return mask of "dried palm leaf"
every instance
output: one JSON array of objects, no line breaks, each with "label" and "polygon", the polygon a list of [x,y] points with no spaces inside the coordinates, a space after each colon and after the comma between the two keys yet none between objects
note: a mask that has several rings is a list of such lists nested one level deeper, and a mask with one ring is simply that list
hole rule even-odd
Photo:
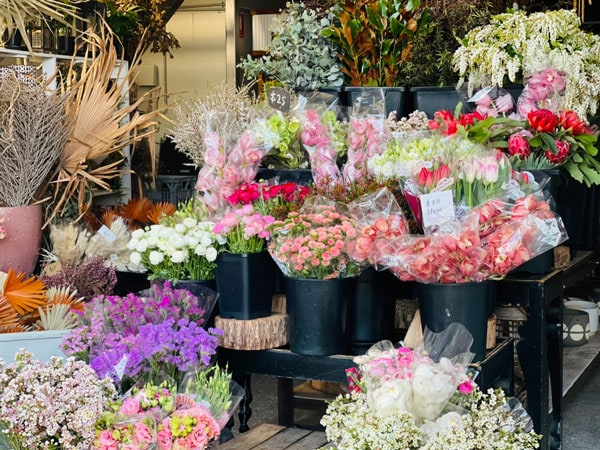
[{"label": "dried palm leaf", "polygon": [[4,327],[0,327],[0,333],[19,333],[29,331],[25,326],[24,328],[21,324],[17,324],[15,325]]},{"label": "dried palm leaf", "polygon": [[45,308],[38,308],[39,316],[39,320],[35,323],[34,328],[37,330],[55,330],[72,329],[77,327],[79,323],[78,317],[67,304],[56,304],[54,305],[50,305]]},{"label": "dried palm leaf", "polygon": [[[99,34],[90,31],[85,37],[88,52],[81,65],[77,59],[73,59],[67,73],[64,85],[72,92],[67,103],[67,118],[72,124],[70,135],[60,157],[54,188],[54,203],[48,221],[63,210],[70,199],[76,199],[80,214],[84,212],[84,205],[91,202],[90,192],[92,188],[111,190],[108,181],[125,173],[120,167],[123,160],[124,149],[154,134],[158,126],[158,118],[162,116],[162,109],[142,114],[137,108],[150,97],[155,95],[155,90],[149,91],[130,104],[127,101],[128,87],[133,83],[140,61],[140,53],[136,52],[128,69],[126,62],[118,60],[113,43],[114,36],[104,23]],[[107,162],[107,158],[116,154],[121,155],[121,159]],[[151,160],[155,160],[151,145]]]},{"label": "dried palm leaf", "polygon": [[77,291],[72,289],[68,286],[63,286],[59,287],[52,287],[48,289],[47,293],[48,305],[67,305],[72,310],[82,313],[84,312],[84,297],[76,297]]},{"label": "dried palm leaf", "polygon": [[73,19],[77,17],[74,4],[86,2],[88,0],[70,0],[70,5],[60,0],[2,0],[0,3],[0,37],[5,36],[10,37],[15,30],[19,31],[29,51],[33,52],[27,31],[27,21],[32,17],[42,17],[45,21],[54,20],[64,24],[69,24]]},{"label": "dried palm leaf", "polygon": [[152,208],[152,202],[148,198],[142,197],[132,199],[120,208],[121,216],[130,224],[134,224],[137,222],[146,223],[148,219],[148,215]]},{"label": "dried palm leaf", "polygon": [[8,301],[5,295],[0,295],[0,329],[8,328],[13,327],[19,325],[18,315],[15,310]]},{"label": "dried palm leaf", "polygon": [[9,267],[2,291],[8,302],[16,311],[20,315],[25,315],[27,312],[34,311],[39,307],[45,305],[47,300],[45,284],[34,276],[27,278],[25,273],[17,273]]},{"label": "dried palm leaf", "polygon": [[110,228],[113,223],[116,219],[120,217],[120,213],[119,215],[116,209],[111,209],[103,212],[100,221],[102,224]]},{"label": "dried palm leaf", "polygon": [[169,202],[156,202],[152,207],[149,212],[147,217],[149,222],[154,224],[158,224],[160,219],[163,215],[167,216],[171,216],[177,211],[176,206]]}]

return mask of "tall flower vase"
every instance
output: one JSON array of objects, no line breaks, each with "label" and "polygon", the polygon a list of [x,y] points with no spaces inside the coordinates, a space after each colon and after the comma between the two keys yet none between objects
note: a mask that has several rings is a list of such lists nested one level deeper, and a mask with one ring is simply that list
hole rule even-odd
[{"label": "tall flower vase", "polygon": [[473,336],[471,351],[475,354],[474,361],[481,361],[485,358],[488,315],[492,312],[495,304],[495,285],[490,280],[478,283],[438,284],[440,283],[425,284],[417,283],[416,289],[422,325],[434,332],[441,332],[454,322],[462,323]]},{"label": "tall flower vase", "polygon": [[347,353],[349,347],[347,323],[348,323],[348,304],[352,301],[356,288],[356,278],[350,278],[322,280],[286,278],[286,302],[289,324],[289,342],[290,350],[296,353],[312,356],[322,356]]},{"label": "tall flower vase", "polygon": [[0,271],[6,272],[10,267],[17,272],[24,272],[30,275],[34,270],[39,256],[41,243],[42,229],[42,209],[41,204],[21,207],[0,207],[0,224],[6,228],[6,236],[0,240]]},{"label": "tall flower vase", "polygon": [[251,254],[242,254],[224,253],[219,255],[217,259],[216,284],[219,295],[218,301],[219,315],[224,318],[232,318],[240,320],[248,320],[271,315],[273,294],[274,290],[276,267],[275,263],[267,251]]},{"label": "tall flower vase", "polygon": [[367,268],[357,279],[355,297],[349,301],[349,342],[354,347],[368,346],[385,339],[392,339],[394,329],[395,309],[396,298],[398,298],[401,281],[388,271],[377,271],[373,268]]}]

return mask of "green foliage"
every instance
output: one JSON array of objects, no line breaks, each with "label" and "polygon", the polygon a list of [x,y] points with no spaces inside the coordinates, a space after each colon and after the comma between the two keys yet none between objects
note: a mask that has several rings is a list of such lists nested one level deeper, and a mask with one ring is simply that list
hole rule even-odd
[{"label": "green foliage", "polygon": [[404,84],[398,76],[402,65],[410,59],[415,39],[429,34],[431,30],[429,10],[418,0],[346,0],[333,10],[337,21],[325,30],[323,35],[339,48],[339,56],[343,64],[342,70],[351,86],[398,86]]},{"label": "green foliage", "polygon": [[254,80],[261,74],[266,75],[269,79],[279,81],[283,87],[289,89],[317,89],[327,86],[341,86],[343,82],[343,76],[333,48],[322,35],[322,31],[330,24],[330,19],[320,10],[306,7],[304,3],[292,3],[287,3],[287,8],[278,21],[271,29],[273,37],[265,56],[254,60],[250,54],[237,66],[244,70],[244,77],[248,80]]}]

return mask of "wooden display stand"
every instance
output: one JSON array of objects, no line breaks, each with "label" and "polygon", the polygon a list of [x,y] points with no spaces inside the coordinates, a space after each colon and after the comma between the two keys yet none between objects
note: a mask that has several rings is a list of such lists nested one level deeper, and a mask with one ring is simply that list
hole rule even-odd
[{"label": "wooden display stand", "polygon": [[288,318],[287,314],[275,313],[270,316],[249,320],[240,320],[223,318],[219,316],[215,316],[215,327],[223,330],[223,335],[220,339],[220,346],[226,348],[237,350],[257,350],[270,349],[280,347],[288,343]]}]

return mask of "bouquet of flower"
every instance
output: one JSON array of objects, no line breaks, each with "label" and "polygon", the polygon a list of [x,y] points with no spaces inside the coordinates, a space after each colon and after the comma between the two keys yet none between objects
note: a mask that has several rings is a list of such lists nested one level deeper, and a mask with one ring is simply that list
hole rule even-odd
[{"label": "bouquet of flower", "polygon": [[26,351],[20,351],[15,358],[15,362],[7,365],[0,361],[0,422],[3,426],[14,447],[20,449],[33,449],[54,448],[88,450],[95,436],[94,424],[101,416],[103,411],[116,394],[114,386],[108,378],[100,379],[97,375],[86,363],[70,358],[66,359],[54,357],[47,363],[34,360],[32,354]]},{"label": "bouquet of flower", "polygon": [[270,169],[278,168],[295,169],[307,168],[309,164],[308,160],[308,156],[302,147],[300,141],[300,137],[301,125],[297,117],[285,115],[281,111],[277,111],[266,119],[262,119],[257,122],[257,127],[261,136],[262,136],[266,146],[270,149],[262,161],[262,165]]},{"label": "bouquet of flower", "polygon": [[270,235],[269,227],[275,220],[271,215],[263,215],[254,209],[253,204],[247,204],[242,207],[226,214],[214,225],[213,232],[222,238],[225,243],[222,251],[241,254],[254,253],[258,253],[262,251],[266,241]]},{"label": "bouquet of flower", "polygon": [[271,116],[268,106],[249,95],[249,85],[239,89],[231,88],[223,85],[214,89],[204,98],[188,106],[187,112],[181,107],[176,107],[177,125],[171,132],[171,136],[178,149],[190,156],[194,163],[201,168],[195,188],[201,192],[203,201],[211,211],[215,211],[225,205],[225,199],[233,193],[239,184],[252,182],[256,175],[258,168],[268,149],[257,127],[258,120]]},{"label": "bouquet of flower", "polygon": [[277,221],[270,226],[271,236],[271,241],[268,248],[271,255],[286,276],[303,279],[325,279],[350,277],[360,274],[361,266],[348,255],[349,242],[357,237],[356,223],[349,217],[336,211],[335,207],[323,204],[310,205],[306,203],[299,212],[291,212],[286,220]]},{"label": "bouquet of flower", "polygon": [[264,215],[272,216],[276,218],[283,219],[287,216],[289,212],[300,209],[305,199],[311,193],[309,188],[292,182],[288,182],[281,184],[270,184],[263,182],[258,182],[242,184],[227,200],[230,204],[235,206],[251,204],[259,212]]},{"label": "bouquet of flower", "polygon": [[158,450],[174,450],[178,449],[201,450],[206,449],[210,441],[216,439],[220,434],[220,427],[212,415],[207,407],[193,402],[190,398],[186,398],[190,406],[183,407],[179,407],[172,414],[165,418],[159,423],[157,436]]},{"label": "bouquet of flower", "polygon": [[532,430],[531,420],[525,416],[512,413],[524,411],[520,404],[509,404],[501,390],[481,393],[465,370],[473,355],[467,352],[473,339],[462,325],[452,324],[448,329],[438,335],[425,330],[424,343],[414,350],[405,347],[395,348],[388,340],[376,344],[364,355],[354,358],[359,367],[348,370],[350,393],[340,395],[329,405],[321,423],[325,426],[328,439],[334,442],[340,450],[357,448],[388,450],[402,449],[491,448],[537,448],[539,437]]},{"label": "bouquet of flower", "polygon": [[125,297],[113,296],[98,296],[87,305],[81,325],[64,338],[62,346],[64,353],[85,359],[100,376],[110,376],[117,382],[124,383],[131,379],[138,379],[160,372],[180,382],[186,371],[200,367],[208,367],[218,345],[218,336],[223,333],[214,327],[206,330],[202,327],[216,301],[216,292],[206,288],[202,297],[196,297],[186,290],[173,289],[167,280],[162,287],[156,287],[152,297],[141,298],[132,293]]},{"label": "bouquet of flower", "polygon": [[301,141],[309,156],[310,165],[316,185],[324,184],[329,185],[337,183],[341,178],[341,173],[337,163],[338,159],[346,153],[346,129],[338,119],[334,109],[334,105],[324,105],[325,100],[320,95],[310,99],[311,105],[300,109],[298,113],[302,124]]},{"label": "bouquet of flower", "polygon": [[213,232],[214,223],[206,221],[200,222],[192,217],[187,217],[180,221],[166,220],[161,224],[151,226],[133,231],[128,247],[131,252],[130,261],[137,265],[141,264],[150,271],[148,279],[167,279],[172,281],[185,280],[210,280],[215,278],[216,259],[221,246],[225,243],[218,235]]}]

